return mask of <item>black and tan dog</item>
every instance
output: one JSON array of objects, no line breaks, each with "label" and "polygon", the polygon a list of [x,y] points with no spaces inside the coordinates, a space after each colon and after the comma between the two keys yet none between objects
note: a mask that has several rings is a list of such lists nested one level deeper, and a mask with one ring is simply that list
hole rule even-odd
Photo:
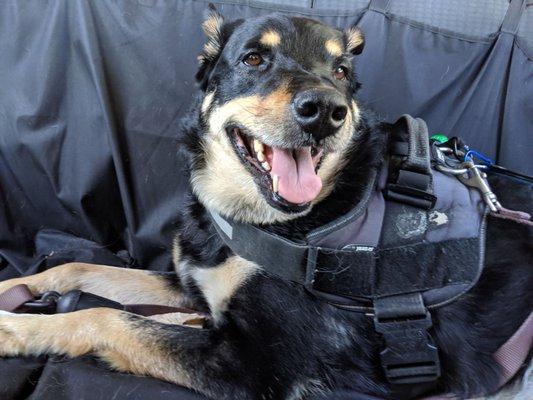
[{"label": "black and tan dog", "polygon": [[[347,212],[360,198],[362,185],[384,157],[384,133],[368,112],[362,110],[353,97],[358,87],[351,60],[363,50],[363,36],[356,27],[343,32],[309,19],[279,15],[227,22],[212,9],[202,27],[209,38],[199,59],[201,64],[197,77],[202,90],[180,132],[182,150],[190,168],[190,200],[182,216],[174,254],[177,277],[172,280],[151,272],[77,263],[67,264],[36,275],[0,282],[0,292],[23,282],[36,294],[51,290],[62,292],[77,288],[125,303],[150,303],[192,306],[211,315],[204,330],[183,325],[183,314],[169,314],[146,318],[113,309],[98,308],[57,315],[0,315],[0,356],[52,353],[76,356],[92,352],[117,370],[152,376],[189,387],[216,399],[298,399],[339,389],[353,390],[381,397],[393,397],[393,388],[386,382],[379,363],[380,337],[374,330],[372,319],[364,314],[344,312],[308,294],[302,287],[268,275],[257,265],[234,255],[220,240],[207,213],[207,208],[241,221],[263,225],[267,229],[298,236]],[[531,308],[533,283],[524,254],[528,249],[528,238],[515,238],[512,231],[490,232],[485,272],[478,285],[466,296],[434,314],[434,338],[442,352],[443,375],[434,390],[466,397],[496,384],[499,372],[490,355],[516,330]]]}]

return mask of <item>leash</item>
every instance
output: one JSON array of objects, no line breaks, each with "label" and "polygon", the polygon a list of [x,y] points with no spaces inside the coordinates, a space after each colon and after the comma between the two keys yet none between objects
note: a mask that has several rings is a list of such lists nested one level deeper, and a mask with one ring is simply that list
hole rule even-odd
[{"label": "leash", "polygon": [[453,137],[449,139],[445,135],[438,134],[431,137],[431,146],[435,168],[442,172],[455,176],[465,185],[474,188],[478,190],[489,208],[493,217],[510,220],[524,225],[533,226],[533,220],[531,215],[527,212],[511,210],[504,207],[500,204],[495,194],[492,190],[487,179],[487,173],[492,173],[509,177],[529,184],[533,184],[533,178],[523,174],[509,170],[503,167],[496,165],[493,160],[478,151],[471,149],[458,137]]},{"label": "leash", "polygon": [[[520,370],[527,359],[533,342],[533,311],[519,328],[493,355],[494,360],[500,365],[502,373],[498,384],[494,391],[494,393],[504,387],[516,374]],[[436,395],[422,398],[421,400],[460,400],[460,398],[454,395]]]},{"label": "leash", "polygon": [[70,291],[62,295],[55,291],[47,292],[36,298],[31,292],[27,285],[21,284],[15,286],[0,294],[0,311],[4,311],[18,313],[31,313],[50,314],[71,312],[86,309],[100,307],[105,307],[117,309],[129,312],[143,316],[150,316],[170,313],[201,314],[197,311],[183,307],[177,307],[152,304],[122,304],[106,298],[90,293],[77,290]]}]

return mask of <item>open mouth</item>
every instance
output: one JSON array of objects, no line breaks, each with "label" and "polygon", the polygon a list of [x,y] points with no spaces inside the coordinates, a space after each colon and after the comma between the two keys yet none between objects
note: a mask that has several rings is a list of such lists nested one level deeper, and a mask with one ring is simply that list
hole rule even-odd
[{"label": "open mouth", "polygon": [[270,205],[283,211],[292,213],[304,211],[318,195],[322,187],[322,180],[317,174],[323,154],[323,149],[319,146],[310,146],[295,148],[284,148],[267,145],[245,133],[244,128],[232,126],[227,129],[231,142],[241,161],[252,174],[264,197]]}]

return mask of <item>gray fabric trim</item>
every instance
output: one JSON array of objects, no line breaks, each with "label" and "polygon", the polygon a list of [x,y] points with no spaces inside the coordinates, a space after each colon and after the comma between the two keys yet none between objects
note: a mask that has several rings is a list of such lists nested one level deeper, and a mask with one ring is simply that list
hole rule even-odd
[{"label": "gray fabric trim", "polygon": [[518,27],[516,44],[529,60],[533,60],[533,1],[531,1],[526,4],[526,8],[524,10]]},{"label": "gray fabric trim", "polygon": [[212,217],[215,223],[220,229],[230,240],[233,239],[233,230],[232,226],[217,213],[214,211],[208,210]]},{"label": "gray fabric trim", "polygon": [[292,14],[297,14],[305,16],[328,17],[347,17],[360,15],[365,9],[363,8],[339,10],[340,9],[333,9],[313,8],[290,4],[270,4],[267,2],[263,2],[251,0],[189,0],[191,1],[208,4],[213,3],[225,15],[223,7],[225,5],[246,7],[252,9],[259,9],[274,12],[280,12]]},{"label": "gray fabric trim", "polygon": [[491,36],[497,33],[503,20],[509,5],[508,0],[392,0],[389,8],[388,13],[395,16],[402,17],[411,21],[433,27],[440,30],[444,30],[462,35],[467,35],[473,37],[486,37]]},{"label": "gray fabric trim", "polygon": [[526,5],[526,0],[511,0],[510,4],[508,8],[501,27],[501,32],[509,33],[513,35],[517,33],[520,20]]},{"label": "gray fabric trim", "polygon": [[338,227],[321,235],[308,239],[311,245],[335,249],[341,249],[356,248],[362,246],[369,246],[374,247],[378,245],[385,211],[385,202],[381,190],[375,190],[372,194],[367,206],[360,215],[350,220],[351,222]]},{"label": "gray fabric trim", "polygon": [[[298,244],[275,234],[267,232],[260,228],[249,224],[243,224],[222,216],[209,209],[210,216],[220,237],[229,248],[236,254],[250,261],[254,262],[269,272],[289,281],[294,281],[302,284],[305,283],[308,246]],[[232,234],[231,237],[224,232],[229,230]]]},{"label": "gray fabric trim", "polygon": [[379,11],[385,13],[389,11],[390,5],[391,0],[371,0],[370,4],[369,5],[369,10]]},{"label": "gray fabric trim", "polygon": [[427,242],[438,242],[447,239],[469,238],[476,237],[479,233],[479,229],[485,205],[481,198],[479,191],[470,189],[462,184],[458,185],[456,177],[447,175],[439,171],[433,171],[434,193],[437,199],[434,209],[428,213],[427,222],[429,229],[426,230],[424,238]]},{"label": "gray fabric trim", "polygon": [[[298,1],[283,0],[275,1],[243,0],[187,0],[206,4],[213,3],[224,13],[224,5],[245,7],[252,9],[320,17],[340,17],[361,16],[367,11],[381,13],[391,20],[436,33],[447,37],[474,42],[490,43],[498,33],[508,8],[507,0],[470,0],[466,2],[462,0],[391,0],[387,8],[379,4],[380,0],[372,8],[368,6],[370,0],[316,0],[312,2],[302,0]],[[531,25],[523,15],[518,32],[525,48],[531,48],[533,44],[533,35],[531,31]],[[138,0],[142,5],[155,7],[155,3],[144,0]],[[356,24],[356,19],[350,24]]]},{"label": "gray fabric trim", "polygon": [[370,182],[367,186],[364,191],[363,197],[359,204],[351,211],[344,216],[320,228],[318,228],[312,231],[307,235],[307,239],[310,241],[316,240],[320,237],[325,235],[337,229],[339,229],[362,215],[366,208],[374,190],[377,175],[377,171],[373,171]]},{"label": "gray fabric trim", "polygon": [[362,10],[367,8],[370,0],[313,0],[312,8],[317,9],[342,10],[355,10],[357,9]]}]

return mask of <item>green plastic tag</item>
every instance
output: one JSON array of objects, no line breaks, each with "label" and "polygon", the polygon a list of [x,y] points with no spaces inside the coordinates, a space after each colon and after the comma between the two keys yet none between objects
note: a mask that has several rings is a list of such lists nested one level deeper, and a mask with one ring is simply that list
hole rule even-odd
[{"label": "green plastic tag", "polygon": [[448,137],[442,134],[435,134],[430,137],[431,140],[433,140],[437,141],[442,144],[443,143],[447,142],[449,140]]}]

